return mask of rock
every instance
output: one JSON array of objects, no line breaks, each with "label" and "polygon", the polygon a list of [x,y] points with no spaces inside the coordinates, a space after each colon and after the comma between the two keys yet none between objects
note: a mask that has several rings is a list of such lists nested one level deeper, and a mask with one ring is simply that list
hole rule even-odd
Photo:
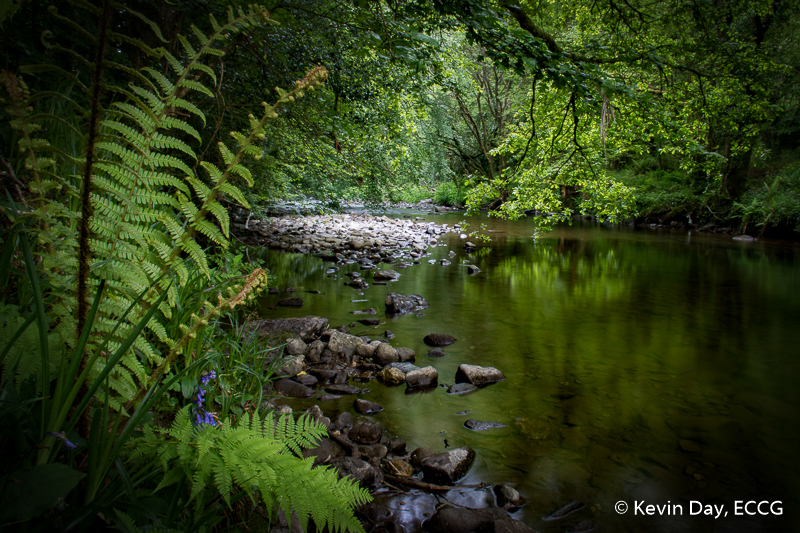
[{"label": "rock", "polygon": [[437,454],[431,449],[421,447],[414,450],[411,454],[410,459],[412,466],[417,469],[422,469],[422,461]]},{"label": "rock", "polygon": [[287,345],[285,349],[287,354],[292,355],[297,355],[304,354],[308,349],[308,345],[301,339],[295,338]]},{"label": "rock", "polygon": [[395,348],[385,343],[381,343],[375,351],[373,358],[376,363],[383,366],[399,361],[399,357]]},{"label": "rock", "polygon": [[303,449],[303,458],[315,457],[314,464],[318,465],[338,456],[342,452],[342,448],[335,442],[327,438],[322,438],[316,447],[312,448]]},{"label": "rock", "polygon": [[421,369],[419,367],[411,363],[393,363],[392,366],[402,372],[404,375],[410,372]]},{"label": "rock", "polygon": [[456,383],[463,383],[467,382],[480,387],[495,383],[506,378],[498,369],[491,367],[484,367],[473,365],[461,364],[457,370],[455,378]]},{"label": "rock", "polygon": [[597,528],[597,523],[593,520],[584,520],[575,524],[566,530],[565,533],[588,533],[593,531]]},{"label": "rock", "polygon": [[378,271],[373,274],[373,278],[375,281],[388,280],[395,280],[399,278],[400,274],[393,270],[387,270],[383,271]]},{"label": "rock", "polygon": [[362,344],[357,346],[356,353],[360,356],[366,358],[372,358],[377,347],[370,344]]},{"label": "rock", "polygon": [[353,417],[351,413],[345,411],[339,414],[336,418],[334,422],[334,428],[338,430],[348,429],[352,427],[354,423]]},{"label": "rock", "polygon": [[287,357],[282,360],[280,367],[275,370],[275,376],[294,376],[303,370],[305,363],[305,356],[301,355],[299,355],[292,357]]},{"label": "rock", "polygon": [[477,250],[477,246],[471,242],[467,241],[464,245],[463,247],[466,252],[469,253],[473,252]]},{"label": "rock", "polygon": [[497,521],[509,518],[505,510],[492,507],[480,509],[475,509],[456,507],[449,505],[444,505],[427,521],[423,523],[424,531],[431,533],[460,533],[489,532],[494,531],[493,524]]},{"label": "rock", "polygon": [[405,380],[408,386],[412,388],[423,387],[427,387],[436,384],[438,377],[438,373],[432,365],[405,373]]},{"label": "rock", "polygon": [[492,487],[496,498],[497,506],[509,510],[515,510],[523,506],[526,500],[513,488],[507,485],[499,484]]},{"label": "rock", "polygon": [[353,394],[358,394],[366,392],[366,389],[362,389],[358,387],[352,385],[340,384],[331,384],[324,387],[327,392],[334,394],[344,395]]},{"label": "rock", "polygon": [[421,461],[424,478],[436,484],[452,484],[465,476],[471,467],[475,459],[475,453],[473,449],[467,446],[464,446],[427,458]]},{"label": "rock", "polygon": [[364,280],[359,278],[355,278],[352,282],[344,284],[347,285],[357,289],[364,289],[369,287],[369,284],[364,281]]},{"label": "rock", "polygon": [[445,346],[453,344],[457,339],[449,335],[443,334],[433,333],[425,336],[423,340],[428,346]]},{"label": "rock", "polygon": [[370,464],[363,460],[350,457],[338,457],[330,461],[330,465],[336,468],[340,479],[348,477],[359,483],[362,487],[367,488],[373,487],[380,479],[377,471]]},{"label": "rock", "polygon": [[481,272],[481,271],[477,266],[473,265],[469,265],[467,268],[469,274],[473,274],[473,275]]},{"label": "rock", "polygon": [[364,246],[364,241],[360,239],[351,239],[348,241],[348,245],[351,249],[356,250],[361,250]]},{"label": "rock", "polygon": [[445,259],[441,259],[440,262],[441,265],[443,266],[447,266],[451,265],[451,262],[449,260]]},{"label": "rock", "polygon": [[302,398],[314,396],[314,390],[289,379],[280,379],[274,383],[275,391],[280,395],[289,397]]},{"label": "rock", "polygon": [[459,383],[450,386],[447,391],[448,394],[452,394],[459,395],[467,394],[478,390],[478,387],[469,383]]},{"label": "rock", "polygon": [[388,329],[384,331],[384,337],[387,339],[393,339],[394,337],[394,333]]},{"label": "rock", "polygon": [[330,337],[328,344],[328,349],[335,354],[343,354],[349,356],[353,355],[359,345],[363,344],[363,340],[360,338],[334,330]]},{"label": "rock", "polygon": [[331,426],[331,421],[327,416],[326,418],[318,405],[315,405],[306,410],[306,413],[312,418],[321,424],[328,430]]},{"label": "rock", "polygon": [[279,301],[277,303],[278,306],[289,307],[294,307],[298,308],[303,306],[303,300],[299,298],[287,298]]},{"label": "rock", "polygon": [[377,314],[377,310],[373,308],[368,308],[364,310],[357,310],[349,312],[352,314],[362,314],[373,315]]},{"label": "rock", "polygon": [[385,472],[391,475],[405,477],[410,477],[414,475],[414,469],[409,463],[402,459],[394,458],[390,458],[388,459],[384,459],[383,464],[383,468]]},{"label": "rock", "polygon": [[466,428],[476,431],[484,431],[490,429],[507,427],[506,425],[498,422],[488,421],[481,421],[473,419],[468,419],[464,424]]},{"label": "rock", "polygon": [[490,528],[486,530],[489,533],[537,533],[537,532],[520,521],[509,517],[505,517],[493,522]]},{"label": "rock", "polygon": [[310,342],[314,338],[318,336],[328,328],[328,319],[311,315],[306,317],[282,319],[273,319],[259,320],[252,322],[251,328],[260,336],[267,336],[287,332],[297,335],[306,342]]},{"label": "rock", "polygon": [[370,445],[379,442],[382,436],[382,427],[377,421],[370,419],[361,419],[356,422],[350,430],[349,437],[352,441],[359,444]]},{"label": "rock", "polygon": [[758,239],[748,235],[740,235],[733,237],[733,240],[747,242],[753,242],[758,240]]},{"label": "rock", "polygon": [[389,452],[396,455],[404,456],[406,453],[406,442],[399,438],[393,438],[388,442],[387,447]]},{"label": "rock", "polygon": [[399,360],[399,362],[411,362],[415,360],[415,351],[409,348],[402,347],[398,347],[396,350]]},{"label": "rock", "polygon": [[436,358],[443,357],[447,356],[447,355],[442,349],[437,347],[432,349],[428,352],[428,357]]},{"label": "rock", "polygon": [[354,409],[359,413],[363,415],[372,415],[377,413],[383,410],[383,407],[377,403],[362,399],[356,399],[354,403]]},{"label": "rock", "polygon": [[379,374],[378,372],[377,378],[385,383],[392,384],[400,384],[405,382],[405,374],[400,370],[394,367],[385,367]]},{"label": "rock", "polygon": [[326,346],[321,340],[316,340],[308,345],[308,350],[306,353],[306,361],[308,362],[315,363],[320,362],[322,353]]},{"label": "rock", "polygon": [[366,326],[374,326],[380,324],[380,320],[378,319],[362,319],[358,320],[358,322]]},{"label": "rock", "polygon": [[312,387],[318,383],[318,379],[312,375],[302,372],[304,373],[300,373],[292,378],[295,381],[303,385],[308,387]]},{"label": "rock", "polygon": [[392,315],[397,314],[404,314],[413,312],[428,308],[429,304],[424,298],[417,294],[407,295],[403,295],[392,292],[387,295],[385,299],[386,314]]}]

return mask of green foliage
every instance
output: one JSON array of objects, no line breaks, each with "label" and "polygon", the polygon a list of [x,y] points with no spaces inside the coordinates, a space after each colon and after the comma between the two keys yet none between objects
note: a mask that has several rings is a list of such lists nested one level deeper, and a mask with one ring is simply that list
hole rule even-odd
[{"label": "green foliage", "polygon": [[703,209],[710,201],[713,196],[713,189],[705,192],[694,190],[692,177],[683,170],[649,170],[641,173],[626,171],[614,173],[615,178],[635,191],[636,207],[639,215],[646,219],[656,218],[668,220],[674,217],[684,217],[688,215],[695,222],[700,220],[704,217]]},{"label": "green foliage", "polygon": [[464,206],[466,202],[466,191],[464,187],[459,187],[453,182],[445,182],[438,185],[433,196],[433,202],[439,205],[454,206]]},{"label": "green foliage", "polygon": [[274,419],[269,415],[263,421],[247,415],[237,424],[198,428],[191,423],[188,407],[179,412],[171,429],[165,434],[153,427],[147,428],[143,437],[132,442],[130,456],[134,463],[144,467],[155,458],[165,473],[155,492],[187,479],[189,498],[200,512],[207,499],[208,490],[216,491],[229,506],[232,496],[243,490],[252,501],[271,511],[278,504],[289,519],[292,511],[296,512],[302,528],[306,531],[310,518],[317,524],[327,524],[331,531],[364,531],[359,522],[352,517],[352,506],[370,501],[369,493],[347,478],[339,480],[335,470],[326,467],[312,468],[313,458],[301,459],[301,448],[315,446],[327,429],[307,415],[295,420],[289,415]]},{"label": "green foliage", "polygon": [[784,225],[800,233],[800,166],[796,165],[786,169],[776,176],[765,181],[762,186],[748,190],[743,196],[742,201],[734,204],[733,216],[740,219],[744,225],[745,230],[751,225],[761,228],[762,232],[771,226]]}]

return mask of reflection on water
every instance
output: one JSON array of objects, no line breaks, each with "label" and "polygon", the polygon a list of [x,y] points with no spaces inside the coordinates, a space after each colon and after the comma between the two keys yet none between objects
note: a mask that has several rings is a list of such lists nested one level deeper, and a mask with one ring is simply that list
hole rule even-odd
[{"label": "reflection on water", "polygon": [[[354,322],[353,310],[373,307],[383,311],[383,299],[389,291],[422,294],[432,304],[422,317],[406,316],[386,322],[395,335],[393,345],[414,348],[419,366],[436,366],[442,383],[452,384],[459,363],[498,367],[508,379],[467,396],[448,396],[442,388],[414,396],[372,381],[365,398],[379,402],[386,409],[377,417],[388,431],[407,440],[409,450],[422,445],[443,452],[445,438],[452,447],[468,445],[476,449],[479,458],[465,482],[512,483],[529,501],[515,516],[540,532],[563,531],[575,522],[592,517],[600,531],[795,531],[800,497],[800,467],[795,459],[800,423],[800,249],[792,245],[735,242],[726,237],[599,227],[591,224],[558,228],[535,243],[529,223],[480,219],[488,224],[493,241],[471,256],[464,253],[461,240],[453,234],[432,250],[433,258],[446,257],[451,249],[457,253],[450,266],[422,264],[401,271],[399,281],[358,291],[343,285],[343,276],[353,265],[343,267],[337,280],[326,277],[323,261],[313,257],[258,251],[282,288],[293,286],[306,303],[302,309],[268,309],[280,296],[263,297],[264,317],[319,315],[329,318],[333,326]],[[784,516],[734,516],[736,500],[781,500]],[[433,331],[458,337],[442,359],[429,359],[422,338]],[[635,502],[683,505],[683,516],[633,516]],[[555,523],[540,520],[572,499],[586,502],[586,509]],[[724,506],[729,515],[716,519],[690,515],[690,501]],[[509,427],[476,433],[462,426],[466,418],[502,422]],[[322,403],[326,414],[352,408],[353,397]],[[623,499],[631,508],[625,515],[616,514],[614,504]],[[483,270],[477,276],[468,276],[463,260]],[[462,217],[450,216],[434,219],[453,224]],[[383,334],[383,327],[368,333]]]}]

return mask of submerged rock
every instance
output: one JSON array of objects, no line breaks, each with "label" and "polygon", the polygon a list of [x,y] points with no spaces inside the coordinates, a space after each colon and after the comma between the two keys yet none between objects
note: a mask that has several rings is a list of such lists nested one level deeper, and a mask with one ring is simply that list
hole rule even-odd
[{"label": "submerged rock", "polygon": [[481,421],[473,419],[468,419],[464,424],[466,428],[476,431],[485,431],[491,429],[507,427],[506,425],[498,422],[488,421]]},{"label": "submerged rock", "polygon": [[279,301],[277,303],[278,306],[289,307],[302,307],[304,303],[301,298],[287,298]]},{"label": "submerged rock", "polygon": [[383,410],[383,408],[380,404],[366,400],[362,399],[356,399],[354,403],[354,409],[359,413],[365,415],[372,415],[377,413]]},{"label": "submerged rock", "polygon": [[493,367],[483,367],[475,365],[462,364],[458,368],[455,378],[456,383],[470,383],[479,387],[495,383],[505,379],[505,376],[497,369]]},{"label": "submerged rock", "polygon": [[442,349],[437,347],[432,349],[428,352],[428,357],[436,358],[443,357],[447,356],[447,355]]},{"label": "submerged rock", "polygon": [[447,391],[448,394],[452,394],[459,395],[467,394],[478,390],[478,387],[469,383],[459,383],[450,386]]},{"label": "submerged rock", "polygon": [[425,336],[423,340],[428,346],[432,346],[436,347],[441,346],[445,346],[453,344],[457,339],[449,335],[445,334],[432,333]]},{"label": "submerged rock", "polygon": [[422,310],[429,307],[428,301],[418,294],[404,295],[392,292],[387,295],[385,299],[386,314],[392,315],[397,314],[404,314]]},{"label": "submerged rock", "polygon": [[435,455],[422,460],[421,464],[425,479],[437,484],[452,484],[466,475],[474,462],[476,454],[474,450],[468,446],[464,446]]}]

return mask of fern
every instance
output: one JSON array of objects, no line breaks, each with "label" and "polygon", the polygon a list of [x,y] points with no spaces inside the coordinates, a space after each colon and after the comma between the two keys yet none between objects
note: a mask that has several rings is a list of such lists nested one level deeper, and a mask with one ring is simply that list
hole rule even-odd
[{"label": "fern", "polygon": [[[91,169],[91,237],[88,243],[94,257],[103,258],[92,266],[93,284],[106,279],[106,295],[95,323],[97,341],[107,341],[111,353],[163,290],[168,292],[168,300],[129,353],[116,366],[109,379],[112,406],[119,409],[146,390],[167,366],[163,353],[154,340],[184,349],[188,343],[168,338],[165,327],[177,302],[179,287],[187,283],[193,268],[198,268],[210,281],[213,276],[206,253],[196,237],[224,248],[228,246],[230,222],[224,201],[247,205],[244,194],[232,181],[236,176],[252,186],[252,176],[243,163],[247,157],[261,158],[257,143],[264,138],[266,123],[277,116],[277,109],[326,81],[327,71],[318,66],[290,91],[279,90],[280,98],[272,104],[263,103],[260,116],[251,116],[248,130],[232,133],[233,144],[218,143],[220,166],[206,160],[198,163],[195,149],[200,140],[199,126],[205,126],[206,116],[192,101],[193,96],[214,97],[205,79],[216,85],[215,71],[202,61],[224,54],[221,47],[230,35],[269,21],[269,14],[262,7],[250,7],[248,11],[229,9],[225,23],[209,18],[213,31],[208,35],[193,25],[190,36],[180,36],[181,53],[146,46],[142,41],[111,32],[110,39],[130,43],[152,57],[161,57],[167,69],[144,68],[137,70],[107,61],[104,68],[122,70],[132,81],[126,85],[112,85],[102,81],[105,92],[117,94],[108,108],[99,107],[100,116]],[[21,78],[5,74],[3,80],[9,99],[13,125],[21,134],[20,146],[26,156],[35,208],[28,216],[38,222],[40,243],[46,247],[44,266],[53,284],[66,290],[54,307],[58,332],[67,344],[75,341],[77,295],[71,284],[77,273],[78,242],[74,232],[80,213],[65,206],[55,207],[47,196],[56,188],[76,197],[84,177],[60,175],[57,168],[60,161],[86,166],[86,161],[59,153],[44,139],[37,138],[42,120],[56,121],[60,118],[30,112],[36,96],[31,96]],[[66,77],[95,105],[99,103],[94,84],[85,83],[56,65],[37,65],[20,69],[25,73],[59,72]],[[65,46],[58,45],[48,32],[42,40],[51,51],[66,54],[92,71],[94,67]],[[104,43],[51,8],[49,14],[100,47]],[[156,26],[126,6],[111,1],[112,10],[142,19],[161,37]],[[74,3],[101,17],[100,10],[78,1]],[[149,287],[153,287],[140,302],[135,303],[137,296]],[[79,140],[87,144],[89,137],[80,133]],[[90,111],[82,108],[79,113],[88,118]],[[192,171],[195,166],[203,169],[201,176]],[[122,316],[125,327],[115,327]],[[102,359],[94,371],[103,370]],[[174,349],[166,357],[174,360]]]},{"label": "fern", "polygon": [[166,472],[156,491],[178,483],[185,477],[189,479],[190,497],[197,509],[201,509],[212,491],[218,493],[229,506],[232,494],[245,490],[253,503],[263,503],[265,509],[271,510],[277,505],[286,512],[287,521],[294,511],[297,515],[305,531],[311,518],[318,527],[325,525],[332,531],[363,531],[361,524],[353,517],[352,508],[372,500],[369,493],[348,478],[339,480],[335,470],[327,467],[313,468],[313,458],[301,459],[301,447],[314,446],[326,432],[326,428],[306,415],[296,421],[288,414],[275,420],[270,415],[263,421],[247,415],[235,426],[225,424],[215,427],[192,425],[188,406],[179,412],[170,430],[162,432],[152,427],[146,429],[143,437],[132,442],[129,459],[143,465],[156,458]]}]

